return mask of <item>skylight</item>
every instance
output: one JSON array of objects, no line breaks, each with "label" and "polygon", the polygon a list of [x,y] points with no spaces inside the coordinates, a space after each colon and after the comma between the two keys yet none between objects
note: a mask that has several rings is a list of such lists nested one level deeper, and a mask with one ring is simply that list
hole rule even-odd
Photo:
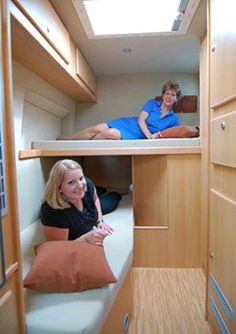
[{"label": "skylight", "polygon": [[117,37],[121,36],[144,35],[152,34],[152,35],[175,32],[185,33],[188,27],[200,0],[74,0],[73,3],[76,9],[87,34],[89,38]]},{"label": "skylight", "polygon": [[112,35],[135,34],[171,31],[173,23],[178,13],[179,0],[163,0],[165,1],[150,0],[84,0],[84,5],[86,9],[93,31],[95,35]]}]

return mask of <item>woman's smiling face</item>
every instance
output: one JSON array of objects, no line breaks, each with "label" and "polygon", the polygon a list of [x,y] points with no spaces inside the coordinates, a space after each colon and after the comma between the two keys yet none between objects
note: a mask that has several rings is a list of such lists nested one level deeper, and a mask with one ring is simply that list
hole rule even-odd
[{"label": "woman's smiling face", "polygon": [[172,107],[176,100],[176,91],[174,90],[168,89],[170,90],[166,90],[164,94],[162,95],[163,103],[165,106],[165,107],[170,108]]},{"label": "woman's smiling face", "polygon": [[79,169],[69,169],[65,171],[63,178],[63,180],[59,189],[60,191],[65,197],[68,201],[72,202],[78,198],[82,199],[84,196],[86,191],[87,185],[85,178],[82,171]]}]

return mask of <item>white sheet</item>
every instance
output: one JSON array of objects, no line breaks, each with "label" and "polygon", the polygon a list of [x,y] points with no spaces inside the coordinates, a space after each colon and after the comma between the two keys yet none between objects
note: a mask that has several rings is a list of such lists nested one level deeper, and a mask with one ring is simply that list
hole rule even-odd
[{"label": "white sheet", "polygon": [[32,142],[32,149],[68,149],[91,148],[136,148],[141,147],[145,148],[166,147],[200,147],[200,138],[164,138],[166,139],[149,140],[151,139],[143,140],[85,140],[63,141],[56,141],[56,140]]}]

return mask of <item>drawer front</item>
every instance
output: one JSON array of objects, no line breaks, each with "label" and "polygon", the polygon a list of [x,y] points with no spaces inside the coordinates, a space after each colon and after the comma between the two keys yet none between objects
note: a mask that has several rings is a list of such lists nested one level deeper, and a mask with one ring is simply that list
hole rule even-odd
[{"label": "drawer front", "polygon": [[213,163],[218,163],[223,165],[232,167],[236,167],[236,149],[235,145],[236,141],[236,110],[227,115],[220,117],[216,118],[212,120],[211,143],[211,159]]},{"label": "drawer front", "polygon": [[94,74],[92,70],[87,62],[83,56],[78,48],[76,50],[76,74],[86,85],[95,95],[96,93],[96,79]]},{"label": "drawer front", "polygon": [[36,0],[32,1],[26,0],[14,0],[18,6],[30,20],[64,60],[68,65],[70,62],[70,38],[69,34],[61,21],[54,10],[50,3],[46,0]]}]

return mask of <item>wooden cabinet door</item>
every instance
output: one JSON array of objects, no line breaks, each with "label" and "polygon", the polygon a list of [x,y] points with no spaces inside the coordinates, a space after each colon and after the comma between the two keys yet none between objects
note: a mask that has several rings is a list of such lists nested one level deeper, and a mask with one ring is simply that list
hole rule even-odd
[{"label": "wooden cabinet door", "polygon": [[1,253],[0,296],[0,330],[1,334],[9,333],[14,334],[24,333],[25,329],[23,313],[23,300],[21,274],[21,270],[19,244],[19,237],[16,192],[16,180],[14,150],[13,129],[12,104],[12,94],[10,40],[10,25],[9,2],[5,0],[0,1],[0,19],[1,17],[0,28],[1,45],[0,54],[0,92],[1,96],[0,101],[0,140],[0,178],[1,230],[0,247]]},{"label": "wooden cabinet door", "polygon": [[235,245],[236,235],[236,226],[235,222],[236,212],[236,203],[230,201],[219,193],[213,190],[211,191],[210,202],[211,203],[210,212],[210,275],[209,279],[210,283],[210,296],[216,303],[222,317],[230,333],[236,333],[236,325],[234,319],[234,313],[236,309],[236,288],[235,284],[236,270],[236,249]]},{"label": "wooden cabinet door", "polygon": [[92,70],[87,62],[78,48],[76,50],[76,74],[86,85],[95,95],[96,93],[96,79],[94,74]]},{"label": "wooden cabinet door", "polygon": [[70,63],[70,38],[69,34],[58,16],[51,5],[48,0],[36,0],[32,1],[26,0],[14,0],[19,7],[25,14],[33,23],[60,55],[64,59],[67,64]]},{"label": "wooden cabinet door", "polygon": [[211,39],[211,64],[212,62],[211,71],[211,104],[213,105],[231,96],[235,95],[236,91],[236,77],[235,73],[236,63],[236,44],[235,40],[236,30],[236,22],[235,18],[236,8],[236,0],[211,0],[211,23],[210,27]]}]

